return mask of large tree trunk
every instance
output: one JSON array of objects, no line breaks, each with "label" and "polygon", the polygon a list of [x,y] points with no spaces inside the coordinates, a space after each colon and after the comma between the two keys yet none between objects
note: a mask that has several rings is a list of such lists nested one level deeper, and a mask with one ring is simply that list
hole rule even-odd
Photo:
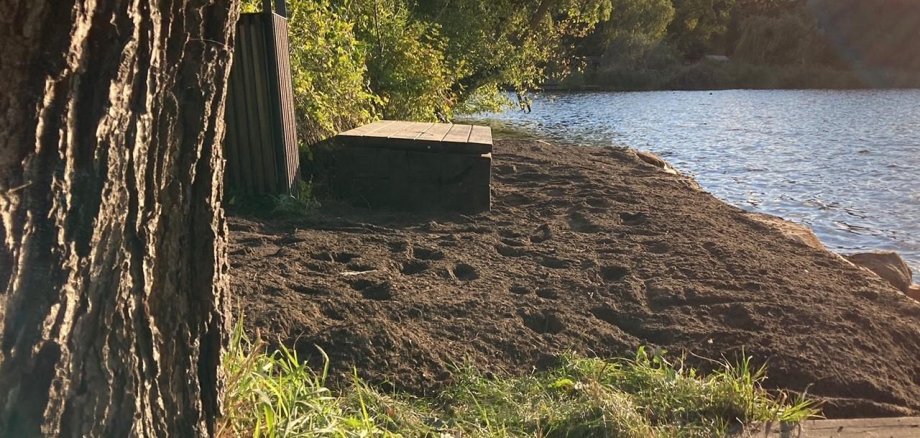
[{"label": "large tree trunk", "polygon": [[225,224],[221,206],[223,164],[221,149],[225,95],[237,9],[236,0],[0,0],[0,251],[0,436],[191,436],[212,434],[219,409],[219,358],[227,337],[226,306]]}]

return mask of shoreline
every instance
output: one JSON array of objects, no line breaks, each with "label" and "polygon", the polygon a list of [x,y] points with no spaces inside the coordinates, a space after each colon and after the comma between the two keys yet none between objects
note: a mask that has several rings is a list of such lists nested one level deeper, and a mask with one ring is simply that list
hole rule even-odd
[{"label": "shoreline", "polygon": [[[878,251],[898,253],[914,273],[920,273],[920,257],[915,242],[896,235],[910,236],[910,223],[905,221],[908,216],[897,216],[902,223],[874,228],[874,222],[864,223],[857,222],[855,228],[862,229],[866,232],[848,232],[846,215],[836,212],[837,216],[827,219],[823,210],[809,204],[806,198],[801,198],[799,204],[775,203],[770,206],[746,203],[744,199],[739,199],[737,192],[733,193],[729,183],[712,174],[713,169],[705,164],[707,159],[695,160],[683,157],[682,169],[672,166],[680,172],[699,172],[701,177],[710,184],[703,188],[725,202],[749,212],[777,216],[806,228],[815,233],[828,250],[842,255]],[[573,142],[564,136],[552,133],[539,132],[535,129],[516,125],[511,121],[480,116],[462,118],[470,122],[488,125],[494,130],[519,138],[528,137],[566,143]],[[586,147],[614,147],[638,150],[627,144],[604,141],[600,138],[579,138],[575,144]],[[848,200],[859,200],[851,205],[857,209],[863,208],[871,211],[879,206],[865,199],[874,195],[870,190],[851,198],[832,197],[846,205]],[[649,153],[658,154],[662,152],[670,159],[680,159],[681,154],[660,144],[646,144],[650,148],[660,149]],[[774,190],[760,195],[783,198],[783,194]],[[811,189],[819,193],[828,189],[818,184]],[[780,181],[783,175],[772,174],[771,182]],[[887,219],[889,215],[882,214],[877,220]],[[846,221],[838,226],[837,220]],[[688,177],[693,178],[692,173],[686,173]],[[798,219],[789,219],[788,214]],[[750,190],[759,190],[756,186]],[[905,202],[911,203],[909,197]],[[748,175],[734,175],[742,177]]]},{"label": "shoreline", "polygon": [[769,387],[808,392],[826,403],[825,414],[832,418],[920,414],[920,366],[915,359],[920,347],[920,304],[833,254],[794,240],[696,187],[692,179],[666,172],[627,149],[579,149],[536,138],[498,139],[493,159],[493,212],[475,215],[419,215],[361,210],[330,202],[304,219],[276,220],[230,217],[231,276],[246,314],[247,330],[295,347],[300,355],[317,360],[316,344],[332,358],[333,374],[347,383],[353,364],[368,381],[415,393],[429,393],[451,381],[451,366],[470,362],[486,372],[517,374],[550,365],[556,355],[571,351],[603,357],[627,356],[642,344],[714,359],[745,353],[768,365]]},{"label": "shoreline", "polygon": [[[880,252],[897,254],[914,273],[920,272],[915,266],[918,262],[912,263],[904,259],[897,251],[867,248],[860,251],[852,251],[848,254],[831,248],[807,225],[767,211],[756,211],[713,195],[727,204],[745,211],[754,216],[762,216],[766,223],[775,225],[777,229],[792,238],[820,249],[828,251],[845,259],[851,254],[859,254]],[[509,124],[500,120],[490,119],[465,118],[470,123],[476,123],[490,126],[492,130],[498,132],[498,136],[503,136],[507,138],[528,138],[536,140],[563,141],[560,139],[548,136]],[[623,145],[613,145],[591,144],[587,143],[583,146],[592,147],[614,147],[628,150],[638,155],[641,159],[670,173],[684,177],[698,189],[709,193],[693,176],[685,174],[652,151],[642,150]],[[679,90],[659,90],[663,91],[681,91]]]}]

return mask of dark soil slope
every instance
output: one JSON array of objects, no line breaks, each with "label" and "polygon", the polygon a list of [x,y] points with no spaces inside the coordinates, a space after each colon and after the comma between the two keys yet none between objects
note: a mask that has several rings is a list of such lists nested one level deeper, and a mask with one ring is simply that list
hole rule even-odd
[{"label": "dark soil slope", "polygon": [[488,371],[523,374],[549,363],[557,353],[571,351],[600,356],[632,355],[639,344],[661,346],[673,353],[687,351],[705,358],[737,357],[742,350],[769,366],[769,386],[807,391],[825,400],[828,417],[920,414],[920,305],[832,254],[805,246],[747,217],[744,212],[694,188],[693,182],[640,161],[631,150],[566,147],[538,140],[505,140],[495,144],[492,213],[431,216],[379,213],[343,207],[325,207],[309,218],[293,221],[230,218],[232,272],[236,295],[251,333],[258,329],[264,339],[295,345],[300,354],[318,359],[314,344],[328,353],[338,376],[347,375],[354,364],[362,378],[415,392],[432,391],[450,380],[455,365],[469,363]]}]

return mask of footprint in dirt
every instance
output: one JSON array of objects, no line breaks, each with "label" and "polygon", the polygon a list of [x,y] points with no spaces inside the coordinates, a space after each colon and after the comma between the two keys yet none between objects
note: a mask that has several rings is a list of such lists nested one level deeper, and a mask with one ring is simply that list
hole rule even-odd
[{"label": "footprint in dirt", "polygon": [[547,256],[542,258],[539,263],[543,266],[548,268],[555,269],[566,269],[572,266],[573,262],[569,260],[561,259],[554,257]]},{"label": "footprint in dirt", "polygon": [[611,206],[611,202],[604,198],[592,197],[585,200],[586,204],[591,207],[598,208],[605,208]]},{"label": "footprint in dirt", "polygon": [[519,239],[504,238],[500,240],[502,244],[513,247],[524,247],[528,245],[528,241],[527,243],[526,241]]},{"label": "footprint in dirt", "polygon": [[312,255],[313,259],[321,261],[325,261],[341,263],[349,263],[354,259],[359,257],[359,255],[354,253],[346,252],[339,252],[326,251],[318,253]]},{"label": "footprint in dirt", "polygon": [[555,299],[559,298],[559,291],[554,288],[549,287],[545,288],[537,289],[536,294],[537,296],[545,299]]},{"label": "footprint in dirt", "polygon": [[532,311],[521,313],[521,317],[525,326],[539,334],[558,334],[566,328],[564,323],[556,313],[549,311]]},{"label": "footprint in dirt", "polygon": [[622,280],[628,276],[630,272],[629,268],[623,266],[615,265],[609,265],[603,266],[600,269],[601,278],[607,282],[618,282]]},{"label": "footprint in dirt", "polygon": [[514,207],[521,206],[532,203],[533,201],[530,197],[519,193],[510,193],[512,194],[505,195],[498,198],[497,201],[506,205]]},{"label": "footprint in dirt", "polygon": [[510,292],[517,295],[525,295],[530,293],[531,291],[530,289],[524,286],[518,285],[514,285],[509,288],[509,292]]},{"label": "footprint in dirt", "polygon": [[321,309],[321,313],[326,317],[332,320],[339,321],[343,321],[347,318],[337,309],[326,304]]},{"label": "footprint in dirt", "polygon": [[743,330],[755,331],[762,328],[763,324],[757,320],[756,314],[744,304],[738,303],[722,305],[712,306],[713,313],[721,313],[723,322],[730,327]]},{"label": "footprint in dirt", "polygon": [[477,269],[471,265],[464,263],[458,263],[446,269],[446,277],[454,279],[464,282],[469,282],[480,278],[480,276]]},{"label": "footprint in dirt", "polygon": [[430,263],[426,261],[420,260],[411,260],[401,265],[400,272],[405,275],[413,275],[421,273],[427,271],[430,267]]},{"label": "footprint in dirt", "polygon": [[514,174],[518,172],[517,166],[510,164],[500,164],[492,166],[496,175],[507,175]]},{"label": "footprint in dirt", "polygon": [[643,319],[637,316],[626,313],[609,306],[602,306],[591,309],[591,313],[598,319],[619,328],[625,332],[637,336],[641,334],[644,323]]},{"label": "footprint in dirt", "polygon": [[440,260],[444,259],[445,255],[442,251],[435,249],[428,248],[419,246],[413,246],[412,251],[413,256],[418,259],[425,260]]},{"label": "footprint in dirt", "polygon": [[576,211],[570,214],[568,220],[569,226],[573,231],[585,233],[594,233],[600,231],[601,227],[596,224],[592,220],[581,213]]},{"label": "footprint in dirt", "polygon": [[653,254],[665,254],[671,251],[671,246],[667,242],[659,241],[655,242],[649,242],[643,243],[646,251]]},{"label": "footprint in dirt", "polygon": [[541,243],[551,239],[553,236],[552,230],[548,224],[543,224],[535,230],[530,236],[530,241],[534,243]]},{"label": "footprint in dirt", "polygon": [[409,247],[409,243],[405,241],[398,241],[396,242],[390,242],[387,244],[390,251],[398,253],[405,253]]},{"label": "footprint in dirt", "polygon": [[630,226],[642,225],[647,222],[648,218],[647,214],[643,212],[624,212],[619,215],[621,220],[623,224]]},{"label": "footprint in dirt", "polygon": [[501,255],[505,257],[520,257],[526,255],[526,251],[519,247],[515,247],[501,244],[495,246],[496,251]]},{"label": "footprint in dirt", "polygon": [[603,193],[608,196],[610,200],[623,204],[639,204],[638,200],[632,195],[624,194],[629,191],[625,188],[621,189],[614,189],[614,190]]},{"label": "footprint in dirt", "polygon": [[364,298],[375,300],[388,300],[393,297],[392,286],[388,281],[375,281],[367,279],[359,279],[351,282],[351,287],[355,290],[360,292]]}]

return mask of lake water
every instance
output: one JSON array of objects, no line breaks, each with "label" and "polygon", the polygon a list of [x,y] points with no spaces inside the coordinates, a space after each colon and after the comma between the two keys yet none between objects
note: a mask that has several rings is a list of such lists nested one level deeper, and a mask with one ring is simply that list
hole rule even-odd
[{"label": "lake water", "polygon": [[530,114],[515,110],[478,116],[584,145],[624,145],[657,153],[685,173],[694,176],[707,191],[746,210],[770,213],[810,226],[830,249],[844,253],[868,250],[893,250],[899,252],[917,273],[920,269],[920,90],[848,91],[774,91],[733,90],[707,92],[565,93],[536,96]]}]

